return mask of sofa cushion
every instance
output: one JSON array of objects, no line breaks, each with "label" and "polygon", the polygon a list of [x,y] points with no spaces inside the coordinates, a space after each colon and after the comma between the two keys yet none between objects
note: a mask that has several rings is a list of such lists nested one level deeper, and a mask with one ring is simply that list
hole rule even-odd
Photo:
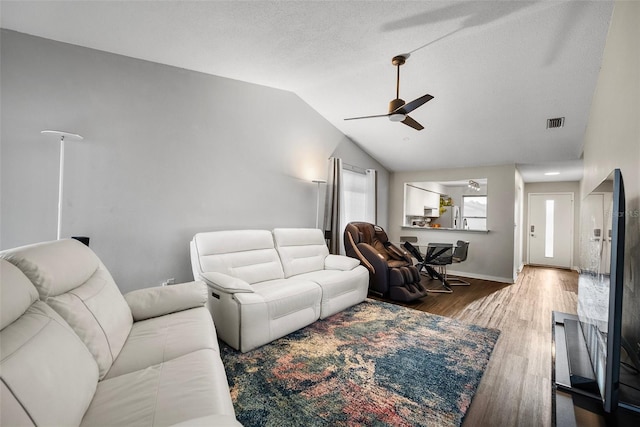
[{"label": "sofa cushion", "polygon": [[325,259],[329,253],[322,230],[316,229],[276,228],[273,232],[275,243],[282,262],[284,273],[286,278],[296,275],[313,271],[324,270]]},{"label": "sofa cushion", "polygon": [[104,380],[99,383],[94,397],[82,421],[82,426],[127,426],[131,425],[158,426],[170,425],[216,414],[234,416],[234,411],[229,394],[225,371],[218,353],[213,350],[199,350],[169,361],[148,367],[142,370]]},{"label": "sofa cushion", "polygon": [[38,299],[38,292],[25,275],[15,266],[4,259],[0,259],[0,280],[2,280],[2,285],[0,288],[0,301],[2,305],[0,312],[0,329],[3,329],[16,320]]},{"label": "sofa cushion", "polygon": [[333,270],[325,270],[310,272],[299,275],[294,279],[307,280],[312,281],[318,284],[322,289],[322,301],[327,300],[344,293],[350,292],[361,287],[362,277],[368,282],[368,273],[365,275],[361,269],[347,271]]},{"label": "sofa cushion", "polygon": [[[98,370],[95,360],[78,337],[57,313],[41,301],[34,301],[23,314],[0,331],[0,375],[2,386],[1,391],[1,425],[22,425],[25,420],[36,425],[79,425],[95,391],[98,378]],[[0,311],[16,311],[8,306],[31,297],[35,291],[28,279],[13,266],[3,262],[0,272],[2,295]],[[5,293],[7,287],[13,288],[11,292]],[[14,297],[22,292],[22,297]]]},{"label": "sofa cushion", "polygon": [[97,361],[101,379],[106,374],[122,348],[131,328],[133,320],[129,307],[110,274],[90,248],[73,239],[65,239],[20,247],[3,252],[1,256],[20,268],[36,287],[42,299],[56,311],[73,329],[82,340]]},{"label": "sofa cushion", "polygon": [[310,324],[317,320],[320,315],[321,288],[315,283],[307,280],[285,279],[280,279],[253,284],[255,292],[251,293],[236,293],[233,297],[238,303],[241,321],[236,327],[240,329],[241,344],[239,350],[245,352],[281,337]]},{"label": "sofa cushion", "polygon": [[4,383],[5,382],[0,381],[0,425],[5,426],[34,426],[33,422],[29,415],[22,406],[21,404]]},{"label": "sofa cushion", "polygon": [[100,261],[96,255],[86,246],[74,239],[65,239],[56,241],[39,243],[20,247],[3,252],[2,257],[14,264],[30,279],[37,289],[41,299],[45,302],[48,297],[59,295],[76,288],[86,282],[98,269]]},{"label": "sofa cushion", "polygon": [[196,262],[199,272],[218,272],[239,278],[250,284],[270,280],[284,278],[284,274],[278,253],[275,249],[271,232],[266,230],[230,230],[195,234],[192,247],[195,251]]},{"label": "sofa cushion", "polygon": [[369,274],[368,270],[360,265],[355,268],[347,271],[333,270],[324,270],[306,273],[296,276],[295,279],[306,280],[310,280],[318,284],[322,289],[322,298],[320,319],[323,319],[327,317],[365,300],[368,292]]},{"label": "sofa cushion", "polygon": [[167,361],[201,349],[209,349],[219,352],[215,329],[209,311],[204,307],[182,311],[134,323],[129,336],[122,350],[110,369],[105,378],[106,379],[125,374]]},{"label": "sofa cushion", "polygon": [[[255,293],[259,295],[267,305],[270,320],[277,319],[308,307],[317,307],[319,315],[319,307],[321,290],[317,284],[311,281],[305,280],[299,280],[282,279],[258,283],[253,285]],[[245,295],[239,295],[238,298],[245,297]]]}]

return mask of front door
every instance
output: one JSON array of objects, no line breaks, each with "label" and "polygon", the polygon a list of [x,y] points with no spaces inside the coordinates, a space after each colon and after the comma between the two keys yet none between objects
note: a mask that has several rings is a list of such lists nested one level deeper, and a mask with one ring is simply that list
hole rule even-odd
[{"label": "front door", "polygon": [[546,194],[529,194],[528,250],[529,264],[567,268],[571,268],[572,261],[574,217],[573,208],[573,193],[550,193]]}]

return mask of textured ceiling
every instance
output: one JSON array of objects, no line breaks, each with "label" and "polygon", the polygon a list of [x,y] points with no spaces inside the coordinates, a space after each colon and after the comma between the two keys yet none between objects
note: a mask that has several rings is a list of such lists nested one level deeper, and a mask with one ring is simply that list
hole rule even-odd
[{"label": "textured ceiling", "polygon": [[[524,165],[528,182],[547,167],[578,164],[613,5],[610,1],[531,1],[325,2],[321,1],[254,2],[198,1],[43,1],[1,1],[1,27],[47,38],[216,75],[292,91],[390,170],[399,171],[515,163]],[[391,64],[392,56],[408,52],[412,55],[401,69],[400,97],[408,101],[427,93],[436,97],[410,115],[426,127],[421,132],[383,118],[344,122],[345,117],[386,113],[388,102],[395,97],[395,69]],[[546,130],[547,118],[566,117],[564,128]]]}]

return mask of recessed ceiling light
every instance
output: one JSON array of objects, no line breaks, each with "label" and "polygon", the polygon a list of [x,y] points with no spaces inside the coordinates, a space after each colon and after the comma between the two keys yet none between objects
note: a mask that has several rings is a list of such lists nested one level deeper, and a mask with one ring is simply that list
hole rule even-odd
[{"label": "recessed ceiling light", "polygon": [[546,176],[551,176],[558,175],[561,173],[556,171],[554,172],[547,172],[543,174]]}]

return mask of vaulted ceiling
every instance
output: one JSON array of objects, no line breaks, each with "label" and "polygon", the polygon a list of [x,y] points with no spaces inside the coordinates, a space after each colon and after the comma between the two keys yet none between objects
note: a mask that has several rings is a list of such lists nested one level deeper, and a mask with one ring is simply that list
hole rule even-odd
[{"label": "vaulted ceiling", "polygon": [[[613,7],[611,1],[498,1],[324,1],[250,2],[228,1],[1,1],[1,27],[51,39],[294,92],[352,140],[392,171],[401,171],[514,163],[521,164],[526,181],[535,181],[540,172],[553,168],[575,173],[579,180],[583,139]],[[396,70],[390,58],[401,53],[412,54],[401,69],[400,95],[406,102],[428,93],[435,98],[410,114],[426,128],[422,132],[384,118],[344,121],[348,117],[387,113],[388,102],[395,97]],[[546,129],[547,118],[565,117],[564,128]]]}]

